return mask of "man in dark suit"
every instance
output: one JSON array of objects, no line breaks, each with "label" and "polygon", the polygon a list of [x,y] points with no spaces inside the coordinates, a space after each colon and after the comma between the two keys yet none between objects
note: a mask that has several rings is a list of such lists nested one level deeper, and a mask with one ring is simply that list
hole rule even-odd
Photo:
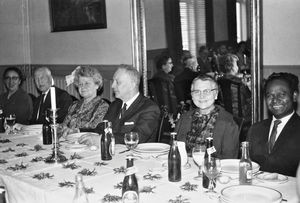
[{"label": "man in dark suit", "polygon": [[158,106],[150,99],[145,97],[139,93],[140,75],[137,70],[131,67],[124,66],[119,68],[115,73],[113,77],[113,81],[112,88],[115,94],[116,100],[112,102],[104,118],[112,122],[112,129],[116,139],[116,143],[124,143],[124,134],[131,131],[138,132],[139,136],[139,143],[152,142],[156,142],[156,135],[158,127],[160,114],[160,110]]},{"label": "man in dark suit", "polygon": [[[53,80],[51,72],[47,67],[39,67],[41,68],[36,69],[34,73],[34,77],[36,86],[41,95],[35,100],[33,108],[33,113],[31,123],[34,124],[40,124],[44,122],[45,114],[46,111],[51,108],[50,88],[52,85]],[[58,109],[57,115],[58,113],[57,121],[58,123],[62,123],[68,111],[69,106],[72,104],[72,99],[70,95],[65,91],[57,87],[55,87],[56,99],[56,105]]]},{"label": "man in dark suit", "polygon": [[249,130],[248,135],[248,139],[250,142],[250,156],[253,161],[259,163],[262,171],[274,172],[290,176],[296,176],[296,172],[300,159],[300,118],[295,111],[295,103],[299,94],[298,85],[299,82],[297,76],[287,73],[273,73],[267,80],[265,84],[265,94],[267,107],[272,115],[272,118],[267,119],[253,125]]}]

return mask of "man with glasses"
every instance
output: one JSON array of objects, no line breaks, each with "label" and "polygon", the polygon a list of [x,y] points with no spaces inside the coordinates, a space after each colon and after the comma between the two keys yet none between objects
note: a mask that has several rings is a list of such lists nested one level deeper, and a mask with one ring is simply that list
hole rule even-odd
[{"label": "man with glasses", "polygon": [[215,105],[215,101],[218,95],[218,86],[216,81],[212,77],[205,75],[200,75],[194,79],[191,86],[191,92],[192,100],[196,107],[196,108],[189,111],[182,115],[176,126],[177,136],[178,134],[178,140],[185,141],[188,153],[191,153],[192,149],[196,143],[200,142],[208,137],[213,137],[214,141],[213,143],[216,150],[217,157],[222,159],[227,158],[237,158],[239,149],[239,140],[238,127],[234,120],[232,115],[224,110],[221,106]]}]

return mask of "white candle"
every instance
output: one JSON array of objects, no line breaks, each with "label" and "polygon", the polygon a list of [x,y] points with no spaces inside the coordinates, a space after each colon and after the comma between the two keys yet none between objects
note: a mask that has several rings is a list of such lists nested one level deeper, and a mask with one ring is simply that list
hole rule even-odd
[{"label": "white candle", "polygon": [[50,91],[51,101],[51,109],[54,110],[56,109],[56,100],[55,87],[50,87]]}]

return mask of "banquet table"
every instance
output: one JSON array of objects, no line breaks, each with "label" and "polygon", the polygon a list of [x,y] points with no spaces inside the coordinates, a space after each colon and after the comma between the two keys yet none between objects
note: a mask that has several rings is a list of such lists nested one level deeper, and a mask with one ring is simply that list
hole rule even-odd
[{"label": "banquet table", "polygon": [[[42,203],[64,202],[65,203],[71,202],[75,193],[75,175],[78,173],[83,173],[83,179],[88,195],[89,202],[109,202],[107,199],[116,200],[111,202],[121,202],[121,186],[125,173],[126,162],[125,157],[132,152],[119,153],[127,148],[123,145],[116,145],[116,152],[111,161],[101,161],[100,149],[94,150],[88,148],[84,150],[71,150],[66,147],[68,143],[62,143],[60,149],[69,160],[65,163],[48,164],[43,161],[51,152],[51,145],[42,145],[42,137],[41,133],[32,133],[29,132],[12,135],[0,134],[0,149],[1,153],[0,168],[0,184],[6,188],[6,193],[8,202],[13,203],[35,202]],[[136,157],[134,164],[138,169],[137,175],[140,194],[140,203],[165,203],[172,202],[176,203],[217,202],[222,202],[217,198],[210,198],[204,194],[205,189],[202,188],[202,181],[193,179],[197,174],[198,169],[190,157],[189,160],[190,167],[184,167],[182,170],[182,180],[176,183],[168,181],[167,162],[166,155],[159,157],[145,155]],[[275,189],[281,192],[284,199],[291,203],[295,203],[299,201],[297,197],[295,178],[288,176],[288,181],[283,183],[272,183],[254,179],[252,184],[265,186]],[[219,192],[225,187],[238,184],[238,180],[234,179],[225,185],[217,181],[216,191]]]}]

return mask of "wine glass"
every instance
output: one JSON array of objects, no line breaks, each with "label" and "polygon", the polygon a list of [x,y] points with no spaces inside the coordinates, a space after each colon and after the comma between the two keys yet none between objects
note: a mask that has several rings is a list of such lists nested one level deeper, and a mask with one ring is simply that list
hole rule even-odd
[{"label": "wine glass", "polygon": [[130,133],[125,133],[124,137],[124,141],[126,146],[130,151],[136,148],[138,144],[139,140],[139,136],[137,132],[128,132]]},{"label": "wine glass", "polygon": [[203,164],[203,170],[205,174],[209,179],[209,184],[208,191],[205,192],[211,196],[212,196],[217,193],[214,190],[213,182],[216,177],[217,177],[221,170],[221,164],[220,159],[213,157],[207,157],[209,158],[205,158]]},{"label": "wine glass", "polygon": [[192,157],[194,161],[198,167],[198,176],[194,177],[194,179],[198,180],[202,179],[202,167],[204,159],[205,152],[206,150],[205,143],[205,141],[203,145],[203,143],[199,144],[201,143],[195,145],[195,146],[192,150]]},{"label": "wine glass", "polygon": [[15,133],[13,129],[14,123],[15,125],[16,118],[15,114],[10,114],[4,119],[6,119],[6,123],[9,127],[9,131],[8,134],[13,134]]}]

